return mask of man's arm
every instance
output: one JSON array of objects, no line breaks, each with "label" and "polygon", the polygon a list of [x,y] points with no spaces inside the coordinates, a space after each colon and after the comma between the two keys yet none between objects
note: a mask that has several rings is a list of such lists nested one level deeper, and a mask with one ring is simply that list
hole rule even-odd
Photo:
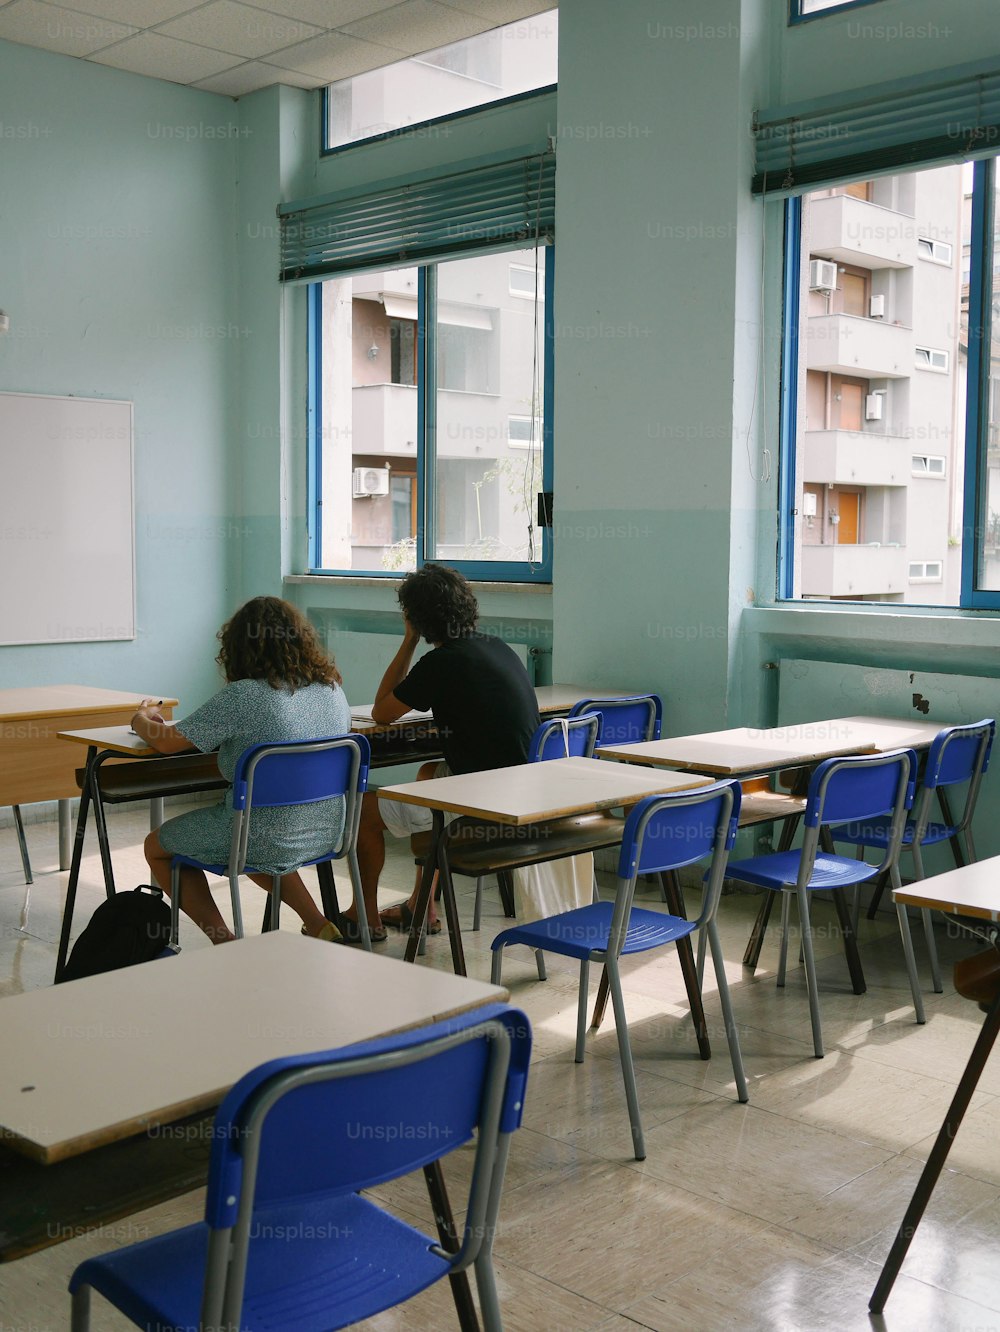
[{"label": "man's arm", "polygon": [[166,721],[160,711],[161,703],[148,699],[142,703],[132,719],[131,725],[136,734],[158,753],[173,754],[195,751],[196,747],[178,730],[176,724]]},{"label": "man's arm", "polygon": [[408,674],[415,651],[420,641],[420,636],[404,617],[405,628],[403,641],[385,672],[377,692],[375,701],[372,707],[372,717],[376,723],[387,724],[397,720],[411,709],[410,705],[397,698],[393,692],[396,687]]}]

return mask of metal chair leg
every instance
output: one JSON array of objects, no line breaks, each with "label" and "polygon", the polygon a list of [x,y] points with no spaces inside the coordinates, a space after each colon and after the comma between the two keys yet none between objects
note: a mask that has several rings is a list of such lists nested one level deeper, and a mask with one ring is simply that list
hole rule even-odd
[{"label": "metal chair leg", "polygon": [[[717,983],[730,1054],[739,1100],[744,1103],[750,1101],[738,1035],[738,1031],[733,1013],[730,992],[725,972],[724,958],[714,918],[702,934],[707,936],[707,940],[711,948]],[[699,940],[699,952],[703,951]]]},{"label": "metal chair leg", "polygon": [[617,959],[609,957],[605,969],[608,977],[617,1032],[620,1056],[631,1128],[635,1159],[644,1160],[646,1155],[639,1107],[635,1073]]},{"label": "metal chair leg", "polygon": [[542,949],[536,949],[535,953],[536,967],[539,981],[543,981],[547,980],[547,972],[544,954]]},{"label": "metal chair leg", "polygon": [[825,1053],[823,1044],[819,1006],[819,999],[809,911],[808,890],[802,889],[797,892],[804,958],[809,998],[811,1023],[816,1057],[821,1059]]},{"label": "metal chair leg", "polygon": [[480,931],[481,925],[482,901],[484,885],[484,876],[478,876],[476,880],[476,885],[473,924],[473,932]]},{"label": "metal chair leg", "polygon": [[782,892],[780,931],[779,962],[776,983],[778,987],[785,987],[787,952],[790,912],[790,893]]},{"label": "metal chair leg", "polygon": [[896,907],[907,972],[912,996],[916,1022],[923,1025],[926,1020],[919,984],[906,904],[897,901]]},{"label": "metal chair leg", "polygon": [[589,979],[589,959],[583,958],[580,963],[580,976],[578,1000],[578,1012],[575,1062],[581,1065],[584,1061],[585,1055],[585,1042],[589,993],[588,985]]}]

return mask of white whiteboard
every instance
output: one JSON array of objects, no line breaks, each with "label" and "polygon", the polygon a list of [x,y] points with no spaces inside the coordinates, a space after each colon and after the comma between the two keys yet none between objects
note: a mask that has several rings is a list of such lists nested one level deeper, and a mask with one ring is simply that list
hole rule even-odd
[{"label": "white whiteboard", "polygon": [[123,640],[135,637],[135,610],[132,403],[114,400],[0,393],[0,645]]}]

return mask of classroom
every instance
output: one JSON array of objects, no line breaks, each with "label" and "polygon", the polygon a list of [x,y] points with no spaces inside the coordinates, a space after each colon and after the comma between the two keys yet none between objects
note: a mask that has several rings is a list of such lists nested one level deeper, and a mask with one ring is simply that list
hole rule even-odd
[{"label": "classroom", "polygon": [[[778,150],[790,129],[754,133],[755,114],[808,105],[830,120],[877,87],[897,116],[946,115],[957,70],[977,91],[954,103],[986,128],[954,130],[953,151],[872,158],[870,205],[891,168],[897,181],[957,171],[950,232],[923,229],[929,262],[955,265],[997,187],[991,173],[1000,36],[994,0],[625,0],[571,0],[558,11],[558,84],[466,112],[425,132],[387,133],[325,153],[320,86],[357,71],[294,76],[239,96],[33,46],[29,23],[76,14],[74,4],[0,1],[0,312],[0,393],[106,399],[133,404],[134,632],[124,637],[86,620],[45,643],[0,634],[0,691],[58,683],[171,692],[181,718],[218,689],[215,632],[239,604],[256,595],[283,596],[307,616],[337,660],[351,704],[370,701],[401,632],[391,570],[317,563],[316,388],[311,345],[319,308],[307,282],[284,280],[282,205],[363,198],[519,160],[555,159],[551,222],[546,223],[547,380],[516,419],[543,422],[551,521],[528,575],[469,560],[483,627],[512,644],[537,686],[579,680],[600,691],[654,691],[664,698],[664,737],[862,715],[967,723],[1000,712],[1000,593],[982,573],[993,554],[975,462],[994,474],[1000,374],[951,309],[946,352],[927,339],[925,375],[891,366],[851,372],[853,348],[789,374],[787,219],[798,216]],[[525,966],[512,997],[533,1018],[548,1128],[509,1179],[501,1210],[532,1193],[532,1171],[549,1183],[527,1229],[514,1234],[500,1286],[506,1326],[524,1328],[867,1328],[869,1293],[917,1175],[913,1147],[936,1131],[979,1026],[979,1013],[950,989],[961,941],[943,940],[944,997],[926,990],[928,1026],[914,1028],[891,907],[873,944],[878,1020],[902,1032],[883,1064],[857,1051],[874,1018],[845,988],[832,1002],[826,1065],[883,1071],[830,1114],[803,1084],[796,1111],[763,1089],[790,1066],[768,1043],[745,1042],[751,1106],[736,1106],[723,1042],[713,1076],[642,1074],[678,1091],[650,1123],[690,1122],[710,1098],[711,1132],[689,1143],[708,1158],[720,1150],[724,1112],[764,1107],[757,1148],[789,1178],[816,1172],[811,1188],[770,1193],[755,1164],[745,1189],[660,1186],[684,1155],[663,1145],[654,1171],[638,1171],[620,1134],[596,1146],[560,1099],[559,1079],[571,1076],[575,991],[566,972],[542,1001]],[[1000,1168],[988,1122],[1000,1089],[994,1069],[980,1088],[974,1134],[923,1254],[924,1270],[905,1266],[881,1326],[903,1328],[1000,1327],[1000,1286],[989,1272],[1000,1234]],[[983,415],[978,455],[955,440],[906,459],[906,483],[876,475],[856,485],[849,460],[830,482],[793,475],[796,398],[812,412],[812,366],[859,398],[865,426],[909,408],[913,440],[946,356],[950,411],[975,398]],[[65,1282],[76,1260],[112,1246],[81,1238],[0,1270],[0,1327],[57,1327],[69,1316]],[[55,940],[24,942],[25,891],[8,809],[0,809],[1,945],[27,979],[0,978],[3,996],[44,983]],[[904,332],[882,309],[919,319],[895,257],[883,267],[816,245],[857,280],[874,340]],[[405,1],[381,7],[440,47],[442,7],[491,26],[535,20],[550,7],[534,0]],[[3,582],[31,593],[23,550],[51,538],[44,494],[0,536]],[[602,1125],[624,1115],[611,1020],[586,1085]],[[371,1327],[452,1327],[454,1316],[444,1284]],[[141,882],[143,813],[109,820],[122,877]],[[684,1008],[673,960],[633,994],[653,1036],[658,1000]],[[979,859],[1000,855],[995,779],[986,778],[974,828]],[[23,807],[40,866],[54,860],[55,806]],[[726,956],[736,967],[757,900],[745,898],[728,925],[719,911]],[[763,1029],[761,986],[731,977],[737,1020]],[[856,1236],[840,1213],[809,1226],[806,1213],[840,1189],[859,1215]],[[899,495],[935,485],[944,454],[935,539],[930,508],[912,508],[907,529]],[[698,1232],[656,1282],[650,1274],[682,1226]],[[92,0],[80,12],[128,26],[127,4]],[[341,6],[285,2],[270,9],[319,32],[307,13]],[[793,1032],[809,1069],[806,999],[797,993]],[[886,1213],[876,1216],[861,1180],[881,1170]],[[489,942],[469,945],[469,975],[488,978]],[[413,863],[404,854],[390,864],[390,888],[407,892]],[[824,982],[840,984],[836,942],[824,941]],[[847,583],[877,564],[902,582]],[[563,1277],[556,1238],[563,1223],[574,1236]],[[920,1133],[883,1123],[913,1106]],[[677,1018],[667,1040],[673,1059],[690,1029]],[[800,150],[836,160],[818,131]],[[199,8],[168,0],[155,22]],[[800,281],[809,314],[825,289]],[[835,544],[812,549],[813,517]],[[802,581],[809,568],[832,580],[811,592]],[[173,1204],[160,1228],[196,1217]],[[836,567],[838,531],[856,562]],[[826,401],[830,451],[843,442]],[[627,1196],[642,1224],[615,1215]],[[101,580],[100,555],[88,555],[87,577]],[[849,1164],[825,1149],[849,1140]],[[957,385],[959,360],[980,376]],[[389,355],[372,340],[370,366]],[[575,1215],[592,1208],[593,1235]],[[757,980],[775,973],[767,951]],[[359,465],[382,467],[374,448]]]}]

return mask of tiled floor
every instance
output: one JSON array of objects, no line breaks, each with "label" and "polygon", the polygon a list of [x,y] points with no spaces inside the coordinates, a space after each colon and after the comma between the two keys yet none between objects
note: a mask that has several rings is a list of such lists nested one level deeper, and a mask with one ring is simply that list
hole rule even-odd
[{"label": "tiled floor", "polygon": [[[882,1320],[868,1319],[867,1300],[981,1022],[979,1010],[954,996],[925,994],[927,1025],[914,1025],[893,915],[862,923],[861,945],[869,988],[863,997],[851,993],[828,906],[815,909],[826,1058],[813,1059],[802,969],[791,969],[784,992],[775,988],[776,942],[769,938],[756,976],[744,972],[740,959],[757,898],[733,896],[722,901],[721,931],[750,1086],[750,1105],[736,1103],[717,1001],[705,995],[715,1054],[709,1063],[698,1059],[676,960],[665,953],[628,964],[625,983],[648,1147],[646,1162],[633,1161],[613,1025],[590,1037],[587,1063],[574,1065],[575,969],[553,957],[547,983],[538,983],[530,957],[510,954],[504,980],[534,1023],[535,1051],[523,1129],[515,1139],[495,1249],[505,1326],[515,1332],[754,1329],[892,1329],[900,1332],[1000,1330],[1000,1134],[1000,1057],[991,1061]],[[66,875],[57,873],[55,823],[28,826],[37,882],[23,886],[12,830],[0,830],[0,995],[49,984]],[[77,1238],[0,1270],[0,1332],[68,1327],[67,1278],[82,1257],[198,1217],[202,1195],[193,1194],[136,1216],[130,1224]],[[375,1329],[445,1329],[457,1326],[446,1283],[365,1326]],[[109,820],[120,887],[146,880],[141,850],[145,813],[127,808]],[[489,940],[502,921],[495,891],[488,890],[482,933],[465,935],[471,975],[489,977]],[[401,1213],[431,1226],[422,1184],[402,1182],[384,1191]],[[411,859],[400,849],[387,864],[385,903],[398,898],[410,883]],[[100,899],[99,864],[95,853],[86,860],[81,923]],[[946,979],[955,958],[975,950],[941,927],[938,937]],[[447,940],[431,939],[425,964],[449,966]],[[244,897],[248,922],[259,921],[262,895],[249,884]],[[128,1326],[96,1300],[95,1329]],[[457,1153],[454,1194],[470,1157]],[[192,928],[182,939],[187,947],[207,946]],[[463,920],[471,920],[471,896],[462,897]],[[401,954],[403,941],[393,936],[386,949]]]}]

